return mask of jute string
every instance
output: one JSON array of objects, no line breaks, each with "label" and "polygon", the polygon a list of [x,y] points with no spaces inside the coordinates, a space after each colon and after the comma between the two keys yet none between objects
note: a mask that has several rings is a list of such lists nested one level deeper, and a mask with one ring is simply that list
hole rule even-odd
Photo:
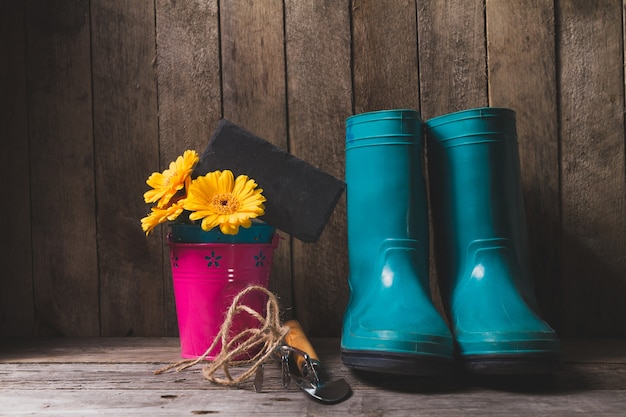
[{"label": "jute string", "polygon": [[[250,286],[240,292],[234,299],[226,314],[225,319],[218,333],[210,346],[203,355],[196,359],[189,359],[176,362],[154,372],[158,375],[174,368],[179,372],[203,362],[216,345],[221,341],[221,352],[202,369],[203,376],[208,380],[219,385],[230,386],[235,386],[251,378],[262,365],[270,358],[274,351],[282,342],[290,328],[281,325],[279,304],[276,296],[264,287],[258,286]],[[268,297],[265,318],[250,307],[241,302],[242,298],[252,292],[261,292]],[[260,326],[256,328],[248,328],[231,337],[233,322],[237,314],[247,313],[259,321]],[[230,372],[231,367],[249,366],[244,372],[235,376]],[[245,355],[254,349],[257,353],[248,359],[240,360],[234,359]],[[219,377],[215,374],[221,369],[225,377]]]}]

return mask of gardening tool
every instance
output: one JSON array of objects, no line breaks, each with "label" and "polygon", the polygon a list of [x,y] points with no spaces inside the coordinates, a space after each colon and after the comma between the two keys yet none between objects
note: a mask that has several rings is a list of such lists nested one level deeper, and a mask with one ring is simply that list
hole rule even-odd
[{"label": "gardening tool", "polygon": [[364,113],[349,117],[346,122],[346,167],[348,246],[350,299],[344,314],[341,344],[343,364],[355,369],[384,373],[431,376],[443,376],[452,369],[453,341],[449,328],[431,301],[429,283],[429,242],[426,193],[422,159],[422,124],[419,113],[413,110],[398,109]]},{"label": "gardening tool", "polygon": [[439,280],[461,361],[469,372],[497,374],[548,373],[559,365],[560,345],[555,332],[540,318],[531,280],[526,223],[522,195],[515,115],[514,110],[502,108],[477,108],[444,115],[427,121],[429,173],[434,229],[435,256]]},{"label": "gardening tool", "polygon": [[260,219],[304,242],[315,242],[321,234],[331,214],[345,187],[345,183],[266,141],[226,119],[221,119],[192,175],[193,178],[217,170],[231,170],[235,176],[244,174],[254,179],[263,190],[263,194],[267,200],[264,204],[266,212]]},{"label": "gardening tool", "polygon": [[299,323],[295,320],[290,320],[284,324],[289,327],[289,331],[285,337],[285,345],[278,347],[277,352],[280,358],[282,366],[283,384],[286,388],[293,378],[300,388],[313,398],[325,404],[332,404],[340,402],[348,397],[351,392],[349,385],[343,378],[331,381],[323,368],[317,355]]}]

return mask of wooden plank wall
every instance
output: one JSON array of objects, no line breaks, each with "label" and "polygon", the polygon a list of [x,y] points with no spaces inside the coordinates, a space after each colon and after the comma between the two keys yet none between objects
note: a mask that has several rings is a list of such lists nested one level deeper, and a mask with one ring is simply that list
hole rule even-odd
[{"label": "wooden plank wall", "polygon": [[[3,243],[0,253],[0,337],[43,335],[92,336],[159,336],[176,334],[176,316],[163,230],[145,238],[138,224],[148,208],[142,201],[147,175],[163,168],[186,148],[202,150],[219,119],[224,116],[341,179],[344,174],[344,120],[351,114],[380,109],[404,107],[419,109],[424,119],[456,110],[486,105],[511,107],[517,111],[524,196],[528,216],[534,283],[544,316],[564,336],[626,336],[626,181],[624,119],[624,19],[626,7],[622,0],[201,0],[183,2],[171,0],[76,0],[0,1],[0,173],[5,193],[0,202]],[[338,336],[348,295],[345,202],[342,197],[320,241],[312,245],[284,236],[273,267],[272,288],[280,297],[286,317],[297,317],[313,336]]]}]

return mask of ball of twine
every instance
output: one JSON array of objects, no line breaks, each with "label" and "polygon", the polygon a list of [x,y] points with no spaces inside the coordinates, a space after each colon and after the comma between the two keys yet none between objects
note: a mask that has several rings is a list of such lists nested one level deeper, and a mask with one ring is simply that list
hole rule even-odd
[{"label": "ball of twine", "polygon": [[[253,285],[244,289],[234,298],[217,335],[205,353],[196,359],[183,360],[155,371],[155,374],[160,374],[172,369],[179,372],[204,362],[206,358],[219,342],[221,342],[221,350],[217,356],[202,368],[203,377],[214,383],[225,386],[235,386],[251,378],[262,365],[270,358],[277,347],[282,344],[285,336],[289,330],[288,326],[283,326],[280,321],[280,310],[277,298],[273,293],[261,286]],[[242,303],[242,298],[253,292],[260,292],[267,296],[266,315],[264,317],[252,308]],[[237,314],[247,313],[259,321],[259,327],[247,328],[231,337],[233,323]],[[231,367],[242,367],[249,366],[246,370],[235,376],[231,373]],[[237,358],[249,356],[251,352],[256,352],[251,358],[242,360]],[[225,377],[215,375],[220,369]]]}]

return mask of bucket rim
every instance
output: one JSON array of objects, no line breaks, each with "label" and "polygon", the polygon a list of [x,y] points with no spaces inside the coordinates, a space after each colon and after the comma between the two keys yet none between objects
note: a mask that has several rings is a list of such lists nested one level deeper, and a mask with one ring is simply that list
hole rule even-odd
[{"label": "bucket rim", "polygon": [[202,231],[200,222],[191,224],[185,223],[176,223],[170,224],[170,230],[167,236],[168,242],[181,243],[230,243],[234,244],[251,243],[271,243],[273,235],[276,231],[276,227],[254,218],[250,227],[248,228],[241,226],[237,235],[228,235],[221,232],[219,226],[207,231]]},{"label": "bucket rim", "polygon": [[171,242],[167,242],[169,246],[191,247],[201,248],[212,247],[235,247],[258,246],[271,246],[272,244],[271,242],[255,243],[200,243],[178,242]]},{"label": "bucket rim", "polygon": [[200,242],[196,243],[192,242],[182,242],[170,240],[168,235],[167,244],[168,246],[182,248],[186,247],[199,249],[214,248],[235,248],[235,247],[244,249],[254,247],[267,247],[276,248],[281,238],[281,236],[276,232],[274,232],[270,241],[266,242]]}]

